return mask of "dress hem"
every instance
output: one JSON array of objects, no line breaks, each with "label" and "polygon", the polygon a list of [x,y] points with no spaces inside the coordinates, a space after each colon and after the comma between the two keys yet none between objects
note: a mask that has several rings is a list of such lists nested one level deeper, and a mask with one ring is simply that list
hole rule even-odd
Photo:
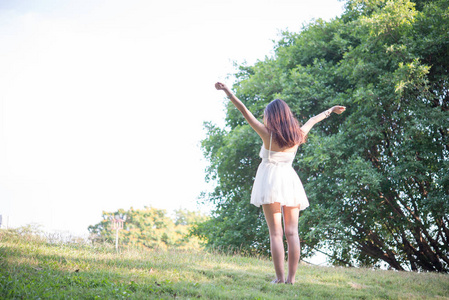
[{"label": "dress hem", "polygon": [[282,208],[283,206],[290,207],[295,207],[299,206],[299,211],[304,210],[308,207],[310,206],[308,205],[307,205],[303,208],[300,203],[296,205],[292,205],[286,204],[283,203],[278,201],[274,201],[274,202],[258,204],[253,203],[249,203],[257,207],[259,207],[263,205],[266,205],[275,203],[279,203],[281,206]]}]

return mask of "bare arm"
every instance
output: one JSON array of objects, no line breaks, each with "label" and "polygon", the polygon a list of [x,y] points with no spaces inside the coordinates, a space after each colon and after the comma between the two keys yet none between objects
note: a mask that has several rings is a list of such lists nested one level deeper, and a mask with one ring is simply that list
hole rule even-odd
[{"label": "bare arm", "polygon": [[335,106],[331,108],[309,119],[301,128],[302,132],[303,131],[306,135],[314,125],[319,122],[330,116],[332,112],[339,114],[340,114],[345,111],[346,107],[342,106]]},{"label": "bare arm", "polygon": [[268,131],[265,126],[264,124],[257,120],[254,116],[246,107],[230,90],[225,84],[218,82],[215,85],[215,86],[217,90],[223,90],[234,105],[242,114],[249,124],[259,135],[262,139],[268,135]]}]

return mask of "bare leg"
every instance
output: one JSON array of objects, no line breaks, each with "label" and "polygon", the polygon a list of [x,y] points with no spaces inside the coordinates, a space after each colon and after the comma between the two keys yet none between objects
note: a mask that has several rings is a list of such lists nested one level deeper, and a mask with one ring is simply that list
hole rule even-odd
[{"label": "bare leg", "polygon": [[300,244],[298,232],[299,207],[289,207],[283,206],[284,224],[284,228],[288,246],[288,276],[286,282],[289,283],[295,283],[295,276],[297,269],[299,261],[300,255]]},{"label": "bare leg", "polygon": [[284,249],[283,240],[282,217],[280,203],[274,203],[270,204],[262,205],[269,230],[270,238],[270,244],[272,257],[275,269],[277,282],[283,283],[285,281],[284,268]]}]

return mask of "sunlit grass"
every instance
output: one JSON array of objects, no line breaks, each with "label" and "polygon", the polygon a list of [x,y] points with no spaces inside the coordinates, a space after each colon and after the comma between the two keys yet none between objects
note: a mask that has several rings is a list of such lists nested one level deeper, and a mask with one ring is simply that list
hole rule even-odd
[{"label": "sunlit grass", "polygon": [[326,299],[324,298],[350,299],[449,299],[449,275],[426,273],[415,273],[349,268],[335,268],[300,265],[297,276],[297,285],[291,286],[282,284],[274,285],[269,282],[273,279],[273,267],[271,261],[267,259],[234,255],[226,255],[204,251],[124,249],[118,255],[111,244],[91,245],[80,243],[49,243],[44,239],[35,236],[0,230],[0,298],[11,299],[165,299],[193,299],[197,298],[212,299],[284,299],[305,298]]}]

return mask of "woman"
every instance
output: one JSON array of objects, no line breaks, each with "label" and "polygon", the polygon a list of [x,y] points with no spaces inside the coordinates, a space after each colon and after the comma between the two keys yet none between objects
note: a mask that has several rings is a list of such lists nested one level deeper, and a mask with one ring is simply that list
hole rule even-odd
[{"label": "woman", "polygon": [[[300,244],[298,232],[298,225],[299,211],[308,207],[309,203],[302,184],[298,176],[292,167],[292,163],[299,145],[305,142],[306,135],[315,124],[330,116],[332,112],[340,114],[346,110],[345,106],[335,106],[311,118],[301,127],[288,106],[284,101],[277,99],[268,104],[264,112],[263,124],[257,120],[241,101],[235,96],[225,84],[219,82],[215,83],[216,90],[223,90],[235,106],[243,115],[249,124],[257,133],[262,138],[263,144],[260,154],[262,161],[258,168],[251,196],[251,203],[258,207],[262,206],[269,230],[271,252],[277,278],[271,283],[283,283],[294,284],[296,271],[298,266],[300,255]],[[288,247],[288,275],[285,279],[284,270],[284,257],[282,215],[284,223],[284,229]]]}]

